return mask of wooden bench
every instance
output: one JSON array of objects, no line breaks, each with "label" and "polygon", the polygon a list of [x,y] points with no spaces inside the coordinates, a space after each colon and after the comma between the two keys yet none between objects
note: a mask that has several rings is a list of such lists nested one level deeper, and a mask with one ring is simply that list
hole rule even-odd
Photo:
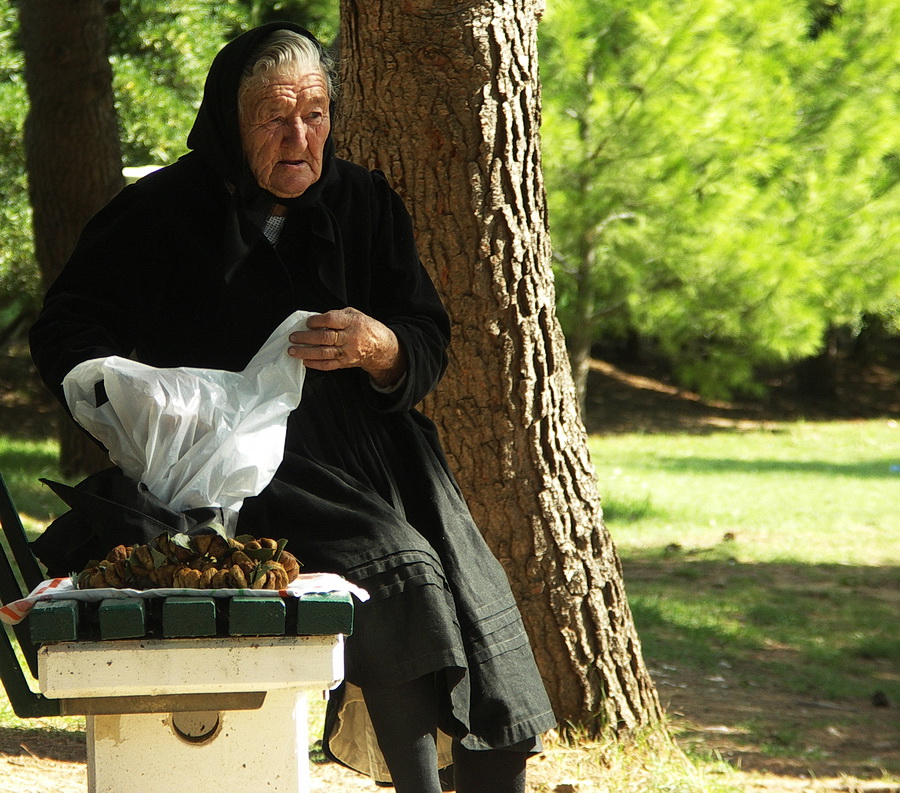
[{"label": "wooden bench", "polygon": [[[309,787],[307,692],[332,689],[343,677],[343,637],[353,631],[353,603],[349,593],[318,593],[294,597],[188,597],[107,599],[98,603],[58,600],[37,602],[28,617],[12,629],[38,691],[32,691],[8,634],[0,629],[0,674],[14,711],[23,718],[78,714],[86,717],[88,793],[167,793],[186,784],[193,791],[243,792],[257,788],[279,793],[305,793]],[[22,598],[41,582],[42,576],[6,487],[0,476],[0,519],[12,559],[0,552],[0,598],[5,603]]]}]

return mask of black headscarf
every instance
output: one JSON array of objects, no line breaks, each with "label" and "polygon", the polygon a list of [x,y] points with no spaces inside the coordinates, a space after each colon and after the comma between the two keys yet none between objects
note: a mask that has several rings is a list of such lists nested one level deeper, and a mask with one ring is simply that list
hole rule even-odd
[{"label": "black headscarf", "polygon": [[308,38],[322,52],[322,44],[305,28],[289,22],[273,22],[245,32],[227,44],[214,59],[206,79],[202,102],[187,141],[188,147],[201,155],[214,170],[236,189],[239,207],[245,211],[256,209],[264,204],[278,203],[290,207],[309,207],[317,204],[326,186],[335,176],[335,146],[330,132],[324,147],[322,169],[319,179],[307,188],[300,196],[288,199],[277,197],[259,187],[244,158],[238,123],[238,90],[241,78],[249,57],[269,35],[279,30],[289,30]]}]

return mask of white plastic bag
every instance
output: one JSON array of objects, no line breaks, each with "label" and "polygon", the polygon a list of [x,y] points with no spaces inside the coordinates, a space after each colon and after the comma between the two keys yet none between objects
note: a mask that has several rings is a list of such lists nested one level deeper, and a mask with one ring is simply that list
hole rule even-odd
[{"label": "white plastic bag", "polygon": [[[313,312],[296,311],[280,324],[242,372],[194,368],[157,368],[117,356],[90,360],[75,366],[62,382],[67,402],[75,419],[108,449],[110,458],[128,477],[144,483],[151,493],[178,512],[203,507],[219,507],[237,512],[245,498],[258,494],[271,480],[283,457],[288,414],[299,405],[305,373],[304,363],[287,355],[288,335],[295,330],[306,329],[306,320]],[[101,381],[109,401],[96,406],[96,385]]]}]

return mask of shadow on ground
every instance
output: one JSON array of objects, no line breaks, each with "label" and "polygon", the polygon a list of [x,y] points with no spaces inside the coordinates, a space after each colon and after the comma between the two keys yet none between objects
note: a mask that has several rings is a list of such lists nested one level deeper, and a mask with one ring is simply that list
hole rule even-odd
[{"label": "shadow on ground", "polygon": [[669,548],[629,554],[622,559],[626,585],[646,661],[665,707],[677,730],[680,744],[691,752],[720,757],[736,768],[802,778],[848,775],[861,779],[878,779],[885,772],[900,776],[900,638],[895,630],[900,609],[900,568],[838,565],[743,564],[728,558],[692,558],[690,551]]},{"label": "shadow on ground", "polygon": [[64,762],[77,762],[82,763],[86,762],[85,734],[81,731],[73,731],[44,727],[33,729],[0,728],[0,754],[15,756],[23,755]]}]

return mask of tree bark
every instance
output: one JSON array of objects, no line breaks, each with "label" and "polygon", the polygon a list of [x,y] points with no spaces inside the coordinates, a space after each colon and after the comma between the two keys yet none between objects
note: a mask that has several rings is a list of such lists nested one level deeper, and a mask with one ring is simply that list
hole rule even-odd
[{"label": "tree bark", "polygon": [[831,324],[824,332],[822,350],[817,354],[799,361],[794,367],[798,391],[802,397],[817,403],[835,402],[839,399],[838,386],[838,329]]},{"label": "tree bark", "polygon": [[[101,0],[25,0],[19,3],[21,40],[25,58],[25,71],[30,107],[25,126],[25,149],[32,209],[35,252],[45,286],[49,286],[64,266],[86,221],[123,187],[121,155],[108,52],[105,7]],[[110,464],[104,452],[69,421],[61,421],[60,465],[65,475],[83,474]]]},{"label": "tree bark", "polygon": [[623,587],[621,566],[606,528],[564,342],[556,317],[539,142],[540,107],[536,31],[541,5],[533,0],[341,0],[342,100],[335,127],[342,156],[384,171],[412,210],[420,252],[446,303],[454,325],[450,371],[426,407],[441,433],[446,450],[476,521],[510,577],[558,718],[598,734],[607,726],[630,729],[657,723],[662,709],[646,668]]}]

